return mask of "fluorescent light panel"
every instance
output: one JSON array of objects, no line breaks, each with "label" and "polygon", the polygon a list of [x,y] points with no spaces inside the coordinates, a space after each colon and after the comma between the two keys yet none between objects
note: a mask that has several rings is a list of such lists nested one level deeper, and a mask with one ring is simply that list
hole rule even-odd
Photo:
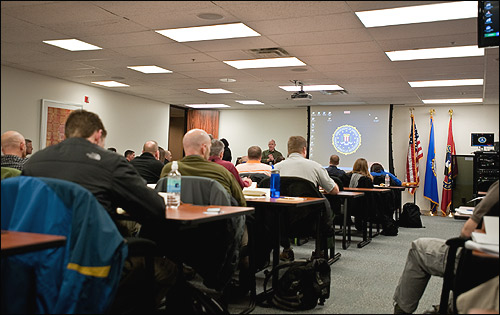
[{"label": "fluorescent light panel", "polygon": [[233,93],[233,92],[223,89],[219,88],[215,88],[213,89],[197,89],[200,91],[210,94],[228,94]]},{"label": "fluorescent light panel", "polygon": [[59,47],[67,50],[74,51],[75,51],[98,50],[103,48],[75,39],[67,39],[63,40],[51,40],[43,41],[44,43]]},{"label": "fluorescent light panel", "polygon": [[[344,88],[343,88],[338,85],[304,85],[303,88],[304,91],[312,91],[331,90],[344,90]],[[278,86],[282,89],[286,91],[300,91],[302,87],[298,86]]]},{"label": "fluorescent light panel", "polygon": [[263,105],[265,104],[261,102],[256,100],[236,100],[236,102],[237,102],[244,105]]},{"label": "fluorescent light panel", "polygon": [[91,83],[100,85],[108,87],[129,87],[129,85],[125,84],[115,81],[94,81],[96,82],[91,82]]},{"label": "fluorescent light panel", "polygon": [[477,1],[461,1],[459,2],[454,2],[404,7],[378,10],[355,12],[358,17],[367,28],[393,25],[397,25],[419,23],[470,18],[477,18]]},{"label": "fluorescent light panel", "polygon": [[451,103],[449,104],[458,103],[474,103],[483,102],[483,99],[481,98],[472,98],[468,99],[437,99],[421,100],[426,104],[446,104]]},{"label": "fluorescent light panel", "polygon": [[237,69],[265,68],[276,67],[302,66],[306,66],[306,64],[295,57],[283,57],[281,58],[270,58],[258,59],[244,60],[222,61],[225,63]]},{"label": "fluorescent light panel", "polygon": [[127,66],[127,68],[144,73],[148,74],[155,73],[172,73],[172,71],[156,66],[152,65],[154,66]]},{"label": "fluorescent light panel", "polygon": [[483,85],[483,79],[458,79],[456,80],[443,80],[421,81],[414,81],[408,82],[411,87],[437,87],[458,86],[481,85]]},{"label": "fluorescent light panel", "polygon": [[459,57],[484,56],[484,48],[480,48],[476,45],[472,45],[470,46],[465,46],[449,47],[439,48],[419,49],[411,50],[391,51],[385,52],[391,61],[415,60],[422,59],[429,59],[450,58]]},{"label": "fluorescent light panel", "polygon": [[221,39],[236,38],[257,36],[261,36],[260,34],[242,23],[234,23],[228,24],[206,26],[192,27],[172,29],[158,30],[156,32],[178,42],[184,42],[197,41]]},{"label": "fluorescent light panel", "polygon": [[193,108],[221,108],[230,107],[229,105],[223,104],[184,104],[187,106]]}]

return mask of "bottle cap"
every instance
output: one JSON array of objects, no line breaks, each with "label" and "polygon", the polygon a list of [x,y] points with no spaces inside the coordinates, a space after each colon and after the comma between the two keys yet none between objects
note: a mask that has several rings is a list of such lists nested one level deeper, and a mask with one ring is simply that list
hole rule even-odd
[{"label": "bottle cap", "polygon": [[173,161],[172,164],[172,170],[178,170],[178,166],[177,161]]}]

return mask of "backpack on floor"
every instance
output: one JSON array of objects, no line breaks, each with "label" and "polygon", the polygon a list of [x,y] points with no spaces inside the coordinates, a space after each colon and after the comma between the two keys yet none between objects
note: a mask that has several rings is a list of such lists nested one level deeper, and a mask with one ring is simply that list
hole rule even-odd
[{"label": "backpack on floor", "polygon": [[271,300],[271,304],[281,309],[289,311],[313,309],[317,305],[324,305],[324,301],[330,297],[330,283],[331,279],[330,272],[330,266],[325,258],[317,258],[310,261],[296,261],[279,265],[271,270],[271,272],[267,273],[264,282],[264,292],[268,292],[267,287],[267,282],[271,279],[273,275],[279,276],[278,287],[273,289],[273,295]]},{"label": "backpack on floor", "polygon": [[399,219],[398,224],[400,227],[421,228],[423,227],[422,222],[420,216],[421,216],[420,209],[416,204],[408,202],[403,207],[402,212]]}]

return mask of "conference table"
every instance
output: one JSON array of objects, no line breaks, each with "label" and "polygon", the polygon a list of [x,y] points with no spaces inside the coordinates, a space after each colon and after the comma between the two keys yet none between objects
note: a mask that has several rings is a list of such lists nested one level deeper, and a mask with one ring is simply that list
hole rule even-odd
[{"label": "conference table", "polygon": [[[341,191],[335,195],[327,194],[323,192],[324,196],[329,200],[337,198],[341,199],[342,203],[343,224],[342,225],[342,247],[345,251],[350,245],[351,239],[351,225],[347,226],[348,208],[348,200],[364,196],[364,192]],[[340,253],[335,254],[331,253],[331,256],[335,257],[338,255],[340,258]]]},{"label": "conference table", "polygon": [[[311,205],[324,203],[324,198],[302,197],[289,197],[283,196],[279,198],[270,198],[268,194],[264,196],[253,196],[245,195],[247,205],[254,207],[257,210],[264,210],[264,209],[273,211],[274,217],[274,221],[273,225],[274,229],[274,234],[272,250],[272,267],[274,268],[279,265],[280,243],[281,233],[280,228],[283,210],[291,209]],[[323,241],[318,229],[315,246],[316,253],[320,253],[320,242],[323,242],[326,246],[326,239]],[[269,290],[258,295],[260,301],[271,298],[273,290]],[[278,288],[278,277],[272,276],[272,288]],[[325,257],[330,264],[334,262],[332,259],[328,259],[328,254],[325,245]],[[252,273],[257,272],[254,268]],[[320,221],[318,218],[318,224]]]},{"label": "conference table", "polygon": [[44,234],[27,232],[23,232],[6,230],[1,230],[1,252],[2,256],[14,255],[56,247],[64,246],[66,242],[66,237],[64,236]]},{"label": "conference table", "polygon": [[[378,236],[380,228],[378,223],[376,224],[377,228],[377,232],[372,234],[372,221],[368,222],[365,217],[362,221],[363,230],[362,235],[363,240],[357,244],[357,248],[361,248],[367,245],[371,242],[371,238]],[[362,188],[358,187],[354,188],[348,187],[344,187],[344,191],[355,192],[373,193],[380,192],[390,192],[390,190],[385,188]],[[367,223],[368,225],[368,232],[367,229]]]}]

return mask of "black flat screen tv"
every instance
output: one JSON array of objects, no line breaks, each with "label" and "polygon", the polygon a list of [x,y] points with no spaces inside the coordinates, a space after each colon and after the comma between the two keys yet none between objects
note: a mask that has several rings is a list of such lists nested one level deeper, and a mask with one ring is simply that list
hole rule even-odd
[{"label": "black flat screen tv", "polygon": [[499,25],[499,1],[483,0],[485,1],[478,1],[478,12],[477,25],[478,47],[498,47],[499,45],[500,32]]},{"label": "black flat screen tv", "polygon": [[482,147],[493,147],[494,145],[494,133],[471,133],[471,146]]}]

